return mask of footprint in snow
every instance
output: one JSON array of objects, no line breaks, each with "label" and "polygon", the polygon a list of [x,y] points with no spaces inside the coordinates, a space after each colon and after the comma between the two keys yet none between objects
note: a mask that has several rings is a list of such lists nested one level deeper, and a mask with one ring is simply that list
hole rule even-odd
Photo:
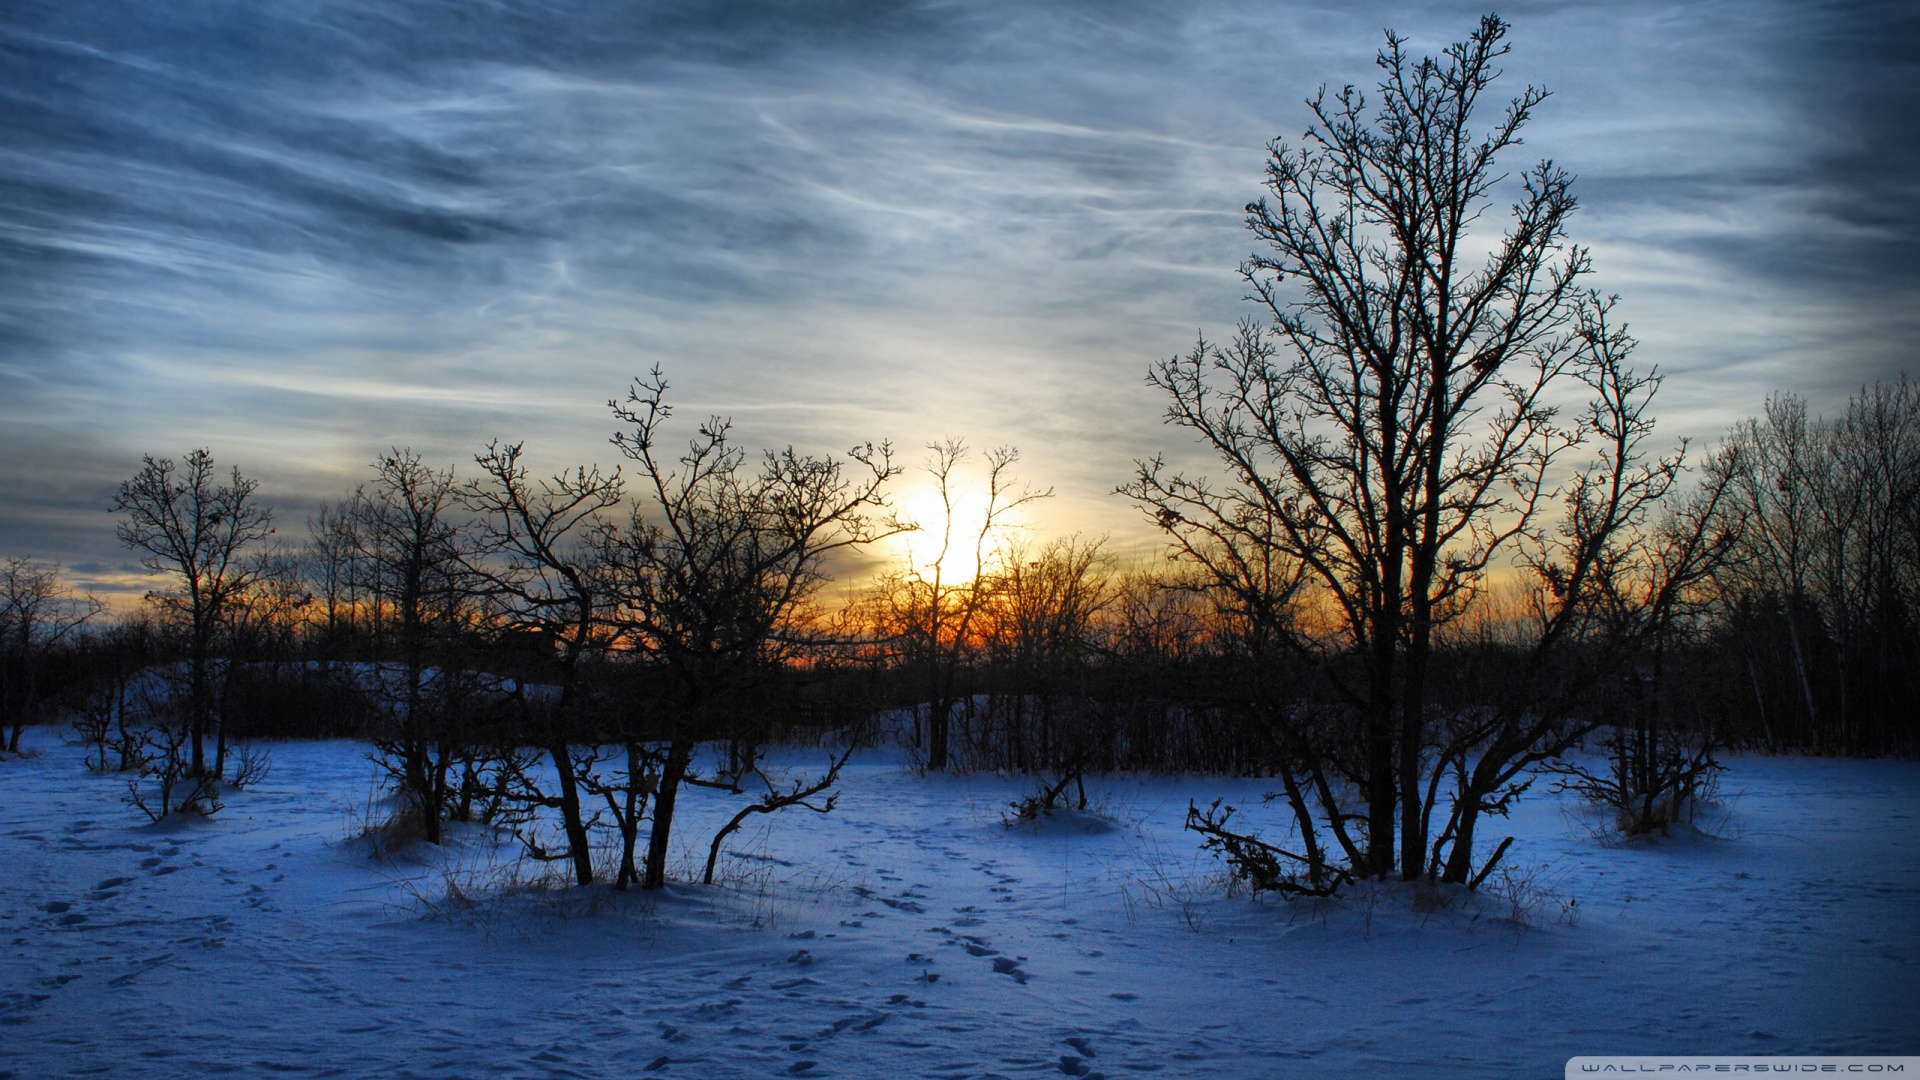
[{"label": "footprint in snow", "polygon": [[1008,975],[1023,986],[1028,980],[1028,975],[1020,967],[1018,961],[1007,957],[997,957],[991,962],[995,973]]},{"label": "footprint in snow", "polygon": [[[851,1016],[837,1019],[828,1027],[816,1032],[815,1038],[826,1038],[857,1025],[863,1017],[857,1016]],[[793,1049],[802,1049],[802,1046],[797,1046]],[[869,1028],[861,1028],[865,1030]]]},{"label": "footprint in snow", "polygon": [[1062,1054],[1059,1059],[1058,1066],[1062,1074],[1072,1077],[1077,1077],[1083,1080],[1094,1080],[1104,1074],[1095,1074],[1081,1056],[1069,1054]]},{"label": "footprint in snow", "polygon": [[55,914],[63,913],[67,911],[71,908],[71,904],[64,901],[48,901],[42,905],[42,910],[48,913]]}]

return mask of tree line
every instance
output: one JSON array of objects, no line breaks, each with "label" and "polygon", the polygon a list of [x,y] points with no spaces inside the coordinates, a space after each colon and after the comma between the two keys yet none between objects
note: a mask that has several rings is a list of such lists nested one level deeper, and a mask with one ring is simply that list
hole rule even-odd
[{"label": "tree line", "polygon": [[[239,469],[220,474],[207,451],[147,460],[115,497],[121,539],[168,583],[115,621],[59,583],[55,567],[10,560],[0,619],[10,749],[27,722],[73,715],[100,767],[144,770],[129,796],[158,815],[216,801],[236,740],[265,734],[366,737],[430,842],[448,821],[483,818],[516,829],[530,854],[625,887],[663,884],[676,801],[688,785],[726,789],[744,801],[709,849],[708,880],[726,834],[756,812],[827,807],[847,748],[890,733],[928,770],[998,769],[1040,777],[1022,813],[1045,812],[1102,770],[1192,770],[1272,777],[1291,828],[1267,837],[1242,829],[1231,806],[1191,807],[1188,824],[1257,888],[1320,895],[1368,877],[1478,885],[1508,849],[1482,835],[1542,778],[1609,804],[1629,832],[1666,827],[1709,791],[1721,749],[1912,755],[1920,744],[1911,710],[1920,645],[1920,390],[1904,379],[1865,387],[1831,418],[1784,394],[1705,453],[1656,440],[1653,405],[1662,377],[1631,365],[1635,344],[1566,228],[1577,207],[1571,174],[1545,161],[1513,177],[1499,163],[1547,94],[1530,86],[1476,129],[1506,45],[1507,25],[1492,16],[1439,56],[1416,59],[1389,33],[1375,91],[1321,92],[1303,140],[1270,145],[1265,196],[1246,208],[1260,250],[1241,269],[1262,315],[1151,368],[1171,429],[1202,447],[1209,474],[1147,459],[1119,489],[1166,539],[1166,560],[1123,567],[1097,538],[1030,541],[1008,523],[1051,493],[1020,481],[1017,451],[932,444],[923,471],[944,509],[930,522],[903,521],[887,497],[903,470],[886,444],[861,443],[843,455],[747,454],[717,416],[678,436],[658,369],[611,403],[621,467],[532,475],[521,443],[493,442],[456,469],[397,447],[374,460],[369,481],[287,539]],[[840,557],[916,528],[933,558],[901,561],[837,604],[822,589]],[[776,778],[761,768],[768,744],[831,732],[841,749],[815,776]],[[962,475],[977,461],[985,476],[984,521],[961,530]],[[1512,200],[1502,233],[1481,233],[1496,196]]]}]

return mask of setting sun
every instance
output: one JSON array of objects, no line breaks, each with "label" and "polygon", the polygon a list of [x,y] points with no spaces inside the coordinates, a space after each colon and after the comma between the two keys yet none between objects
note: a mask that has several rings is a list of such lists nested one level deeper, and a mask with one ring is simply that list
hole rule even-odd
[{"label": "setting sun", "polygon": [[951,496],[951,508],[943,499],[937,482],[924,479],[898,493],[895,500],[902,518],[919,526],[916,530],[900,534],[889,541],[895,565],[929,579],[937,575],[947,584],[969,581],[979,572],[980,555],[990,555],[996,540],[990,535],[981,543],[982,531],[987,521],[987,509],[983,493],[978,492],[975,485],[960,484]]}]

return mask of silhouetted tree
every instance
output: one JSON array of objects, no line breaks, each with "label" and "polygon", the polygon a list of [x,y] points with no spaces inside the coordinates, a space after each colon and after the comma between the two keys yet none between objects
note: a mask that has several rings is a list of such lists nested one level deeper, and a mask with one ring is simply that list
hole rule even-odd
[{"label": "silhouetted tree", "polygon": [[205,776],[204,742],[213,714],[212,653],[230,603],[249,584],[251,568],[243,557],[249,547],[273,534],[271,511],[253,498],[258,485],[233,468],[226,483],[219,483],[210,451],[196,448],[180,461],[144,456],[142,468],[116,492],[113,508],[123,516],[116,533],[124,544],[142,552],[142,565],[151,571],[177,577],[175,589],[149,594],[149,599],[180,621],[186,637],[188,660],[187,741],[190,752],[189,768],[195,777]]},{"label": "silhouetted tree", "polygon": [[983,637],[994,674],[994,693],[987,720],[994,727],[980,736],[993,741],[999,766],[1016,770],[1052,770],[1066,776],[1108,761],[1110,732],[1102,731],[1092,683],[1101,628],[1098,622],[1115,597],[1109,561],[1102,552],[1103,541],[1070,536],[1034,548],[1020,541],[1008,542],[995,562],[984,617]]},{"label": "silhouetted tree", "polygon": [[890,514],[881,488],[898,473],[887,446],[857,445],[842,459],[801,455],[791,449],[766,453],[756,471],[746,469],[745,454],[729,441],[729,422],[715,416],[703,423],[678,457],[664,457],[660,440],[672,409],[665,403],[667,384],[657,368],[611,408],[631,429],[616,436],[615,443],[635,464],[645,493],[623,529],[603,533],[604,559],[619,602],[618,616],[626,647],[661,673],[672,692],[662,697],[658,731],[665,750],[653,800],[652,825],[641,887],[654,890],[663,884],[677,796],[683,783],[702,782],[733,789],[753,764],[751,751],[734,754],[733,775],[716,781],[698,777],[689,770],[695,749],[703,742],[752,735],[742,727],[743,714],[763,677],[792,658],[793,630],[810,598],[827,579],[825,562],[834,553],[871,543],[906,527]]},{"label": "silhouetted tree", "polygon": [[379,741],[386,766],[421,818],[427,841],[438,844],[454,797],[448,777],[460,758],[470,750],[464,733],[465,681],[470,674],[452,653],[460,632],[467,628],[473,580],[466,562],[470,540],[453,514],[458,509],[454,469],[435,469],[410,450],[397,449],[374,460],[375,481],[358,492],[354,501],[360,571],[366,575],[365,590],[383,610],[398,658],[396,666],[380,665],[371,678],[387,706],[391,726]]},{"label": "silhouetted tree", "polygon": [[309,539],[305,555],[305,575],[316,605],[314,615],[319,635],[318,652],[323,660],[342,659],[359,623],[365,615],[359,588],[365,575],[356,573],[361,547],[354,501],[350,499],[323,506],[316,516],[308,520]]},{"label": "silhouetted tree", "polygon": [[1904,379],[1861,389],[1836,419],[1813,416],[1804,400],[1787,394],[1769,398],[1762,415],[1735,426],[1725,445],[1730,494],[1722,515],[1740,527],[1743,542],[1720,580],[1726,600],[1721,616],[1725,639],[1748,678],[1762,743],[1825,752],[1874,754],[1913,741],[1904,701],[1911,701],[1913,658],[1920,649],[1920,521],[1920,388]]},{"label": "silhouetted tree", "polygon": [[[521,461],[523,444],[494,444],[475,459],[483,475],[460,491],[462,502],[477,515],[482,536],[480,557],[474,561],[484,593],[497,613],[519,632],[532,632],[550,654],[561,685],[550,729],[533,732],[555,767],[559,791],[551,796],[529,787],[527,797],[559,808],[577,883],[593,881],[593,864],[580,797],[579,773],[584,766],[588,779],[601,787],[591,765],[598,749],[577,766],[568,746],[581,735],[578,712],[582,663],[610,644],[615,601],[589,535],[602,523],[600,514],[620,504],[624,486],[618,470],[609,475],[583,467],[535,482]],[[639,783],[629,782],[620,792],[607,792],[623,838],[623,861],[615,887],[624,888],[634,878],[633,847],[643,803]],[[635,739],[627,739],[628,775],[635,782],[645,777],[644,756]]]},{"label": "silhouetted tree", "polygon": [[[1184,475],[1153,459],[1125,489],[1269,640],[1313,662],[1327,695],[1316,709],[1272,708],[1268,714],[1294,759],[1312,766],[1304,779],[1356,876],[1413,878],[1434,871],[1463,883],[1474,836],[1466,820],[1438,839],[1429,834],[1440,783],[1453,779],[1460,813],[1502,808],[1515,789],[1515,768],[1578,735],[1512,711],[1477,743],[1442,727],[1461,716],[1436,699],[1434,661],[1441,636],[1480,600],[1490,570],[1527,549],[1549,589],[1531,655],[1577,622],[1599,561],[1618,531],[1671,487],[1679,459],[1640,457],[1653,381],[1624,369],[1630,339],[1607,324],[1609,302],[1581,287],[1591,267],[1586,251],[1567,242],[1566,224],[1576,205],[1568,173],[1546,161],[1521,174],[1505,233],[1484,240],[1475,233],[1506,174],[1497,164],[1547,93],[1528,86],[1482,132],[1473,124],[1505,53],[1507,25],[1492,15],[1439,58],[1412,60],[1391,31],[1376,62],[1383,73],[1375,102],[1353,86],[1309,101],[1314,123],[1298,146],[1275,140],[1267,168],[1268,197],[1247,206],[1247,225],[1267,246],[1242,267],[1272,327],[1247,322],[1225,348],[1206,343],[1155,367],[1150,378],[1170,399],[1167,421],[1194,433],[1228,471],[1224,482]],[[1544,509],[1554,503],[1556,469],[1574,448],[1598,441],[1602,452],[1569,495],[1575,531],[1556,537]],[[1579,390],[1593,398],[1586,413],[1563,418],[1556,402]],[[1308,794],[1289,792],[1304,835],[1316,832]],[[1357,803],[1341,795],[1343,778],[1358,787]]]},{"label": "silhouetted tree", "polygon": [[[1009,515],[1019,507],[1051,496],[1051,489],[1035,490],[1019,483],[1011,474],[1020,454],[1012,447],[999,447],[987,454],[987,488],[979,526],[963,536],[958,519],[965,498],[960,471],[971,455],[963,442],[930,443],[926,470],[941,504],[934,551],[928,559],[915,560],[882,582],[881,617],[901,649],[905,663],[918,674],[918,696],[925,706],[925,724],[917,726],[924,738],[925,767],[936,772],[949,768],[953,714],[962,697],[959,681],[970,654],[994,574],[988,562]],[[954,573],[962,550],[971,558],[972,574],[962,577]],[[930,528],[924,523],[915,523],[916,530]]]},{"label": "silhouetted tree", "polygon": [[42,565],[23,558],[9,558],[0,563],[0,731],[5,733],[4,750],[18,754],[24,728],[39,718],[42,705],[42,675],[48,653],[69,642],[87,623],[105,610],[104,602],[90,595],[78,594],[61,582],[58,565]]}]

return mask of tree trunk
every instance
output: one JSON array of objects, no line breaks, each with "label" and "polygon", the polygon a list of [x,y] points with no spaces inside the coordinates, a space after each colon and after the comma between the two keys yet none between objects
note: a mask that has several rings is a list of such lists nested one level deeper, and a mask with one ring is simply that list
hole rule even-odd
[{"label": "tree trunk", "polygon": [[624,800],[624,811],[619,822],[622,839],[621,862],[615,885],[616,891],[625,891],[630,884],[637,883],[640,879],[635,860],[639,819],[643,809],[642,778],[644,774],[642,749],[639,743],[629,741],[625,746],[627,757],[627,787]]},{"label": "tree trunk", "polygon": [[1753,658],[1749,652],[1744,657],[1754,694],[1763,736],[1768,752],[1778,752],[1779,744],[1768,717],[1765,697]]},{"label": "tree trunk", "polygon": [[935,700],[929,702],[927,759],[927,766],[930,771],[944,771],[948,766],[948,747],[952,703],[943,696],[936,696]]},{"label": "tree trunk", "polygon": [[646,890],[660,889],[665,883],[665,866],[668,856],[671,825],[677,799],[678,790],[685,775],[693,751],[693,739],[683,735],[675,735],[660,780],[659,789],[654,802],[653,820],[642,886]]},{"label": "tree trunk", "polygon": [[207,688],[208,644],[204,639],[204,631],[196,625],[193,630],[194,639],[191,644],[189,697],[191,750],[190,762],[193,775],[199,777],[206,775],[203,743],[209,709]]},{"label": "tree trunk", "polygon": [[1424,680],[1428,633],[1425,626],[1419,626],[1408,655],[1401,712],[1398,782],[1401,813],[1401,877],[1408,881],[1416,880],[1425,872],[1426,832],[1420,781],[1422,773],[1422,752],[1424,741]]},{"label": "tree trunk", "polygon": [[1367,754],[1368,841],[1367,846],[1368,865],[1364,876],[1384,878],[1392,873],[1396,859],[1394,840],[1395,830],[1396,786],[1392,706],[1384,697],[1375,704],[1368,719]]},{"label": "tree trunk", "polygon": [[1443,876],[1442,881],[1449,884],[1466,884],[1472,872],[1472,855],[1479,800],[1471,791],[1463,791],[1459,794],[1462,800],[1457,821],[1454,825],[1455,835]]},{"label": "tree trunk", "polygon": [[591,884],[594,877],[591,853],[581,807],[577,780],[573,771],[569,750],[563,736],[547,748],[556,769],[559,780],[563,830],[566,836],[578,886]]},{"label": "tree trunk", "polygon": [[453,748],[443,741],[439,746],[437,756],[430,757],[429,792],[427,819],[432,822],[436,838],[434,842],[439,844],[444,838],[444,822],[447,817],[447,776],[451,763]]},{"label": "tree trunk", "polygon": [[1391,616],[1376,617],[1372,632],[1375,636],[1372,644],[1374,665],[1371,682],[1366,738],[1368,821],[1367,864],[1362,876],[1384,878],[1392,874],[1396,863],[1395,834],[1395,811],[1397,804],[1397,784],[1395,750],[1395,704],[1392,691],[1397,629]]},{"label": "tree trunk", "polygon": [[[223,705],[215,733],[215,755],[212,776],[214,780],[224,780],[224,766],[228,743],[227,719],[225,712],[227,705]],[[223,692],[223,701],[230,703],[233,697],[230,693]],[[229,661],[229,672],[231,669],[231,661]]]},{"label": "tree trunk", "polygon": [[1798,624],[1798,617],[1793,610],[1799,599],[1797,595],[1789,595],[1786,605],[1786,621],[1795,670],[1807,715],[1812,750],[1816,754],[1820,753],[1822,748],[1821,732],[1818,712],[1808,672]]}]

